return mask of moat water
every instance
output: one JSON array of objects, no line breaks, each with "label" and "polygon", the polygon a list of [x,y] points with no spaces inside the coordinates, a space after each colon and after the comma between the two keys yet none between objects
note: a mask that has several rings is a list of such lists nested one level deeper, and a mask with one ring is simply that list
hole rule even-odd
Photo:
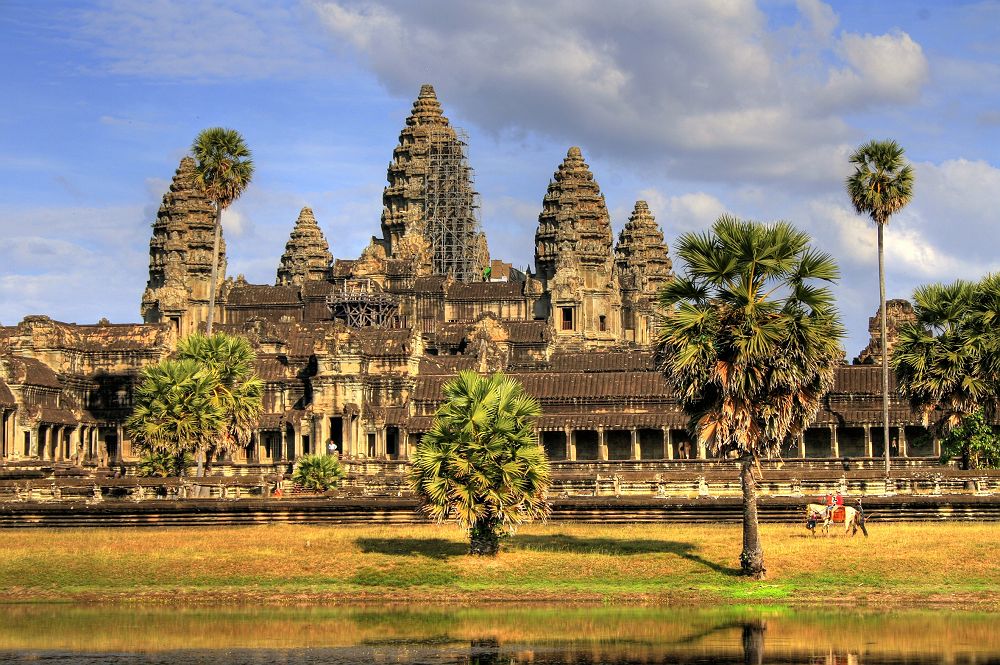
[{"label": "moat water", "polygon": [[743,664],[792,663],[835,665],[874,664],[1000,664],[1000,614],[972,613],[946,609],[930,611],[860,612],[842,608],[812,611],[735,608],[701,609],[549,606],[473,608],[403,607],[206,608],[48,605],[0,605],[0,663],[193,663],[448,664],[480,665],[521,664],[739,663]]}]

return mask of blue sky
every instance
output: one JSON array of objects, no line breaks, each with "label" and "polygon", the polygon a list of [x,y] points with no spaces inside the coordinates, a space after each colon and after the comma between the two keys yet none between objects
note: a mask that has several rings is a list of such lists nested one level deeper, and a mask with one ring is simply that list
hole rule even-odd
[{"label": "blue sky", "polygon": [[878,298],[873,226],[853,213],[842,190],[850,150],[870,138],[896,138],[917,170],[914,202],[893,219],[887,232],[888,296],[907,297],[918,284],[1000,271],[997,197],[1000,186],[1000,3],[761,1],[628,2],[561,0],[546,2],[214,2],[118,1],[75,3],[6,0],[0,4],[0,80],[5,98],[0,117],[0,322],[9,325],[38,312],[66,321],[136,321],[147,270],[150,224],[175,168],[199,130],[216,125],[235,127],[245,135],[258,165],[255,181],[225,219],[231,274],[243,273],[252,282],[273,284],[277,263],[300,206],[311,205],[337,258],[355,258],[378,229],[385,172],[405,116],[422,83],[433,83],[451,122],[467,130],[491,253],[523,267],[532,261],[533,234],[548,180],[570,145],[580,145],[605,194],[615,229],[621,229],[636,199],[647,199],[670,244],[681,233],[707,227],[722,212],[760,220],[786,219],[811,233],[838,261],[844,274],[836,292],[850,335],[844,346],[850,359],[863,347]]}]

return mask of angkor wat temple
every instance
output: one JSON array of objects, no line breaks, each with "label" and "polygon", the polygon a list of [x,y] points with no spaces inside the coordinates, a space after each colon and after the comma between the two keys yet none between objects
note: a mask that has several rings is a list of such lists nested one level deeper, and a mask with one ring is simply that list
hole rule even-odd
[{"label": "angkor wat temple", "polygon": [[[515,374],[541,403],[540,437],[551,460],[656,460],[705,458],[707,452],[692,445],[685,430],[686,418],[653,364],[656,292],[673,274],[663,231],[645,201],[639,201],[615,242],[604,197],[579,148],[572,146],[556,169],[541,204],[535,240],[535,269],[523,272],[491,256],[478,220],[478,202],[463,135],[448,122],[431,86],[424,85],[405,122],[388,168],[379,236],[356,259],[335,258],[310,208],[301,209],[277,266],[275,284],[249,284],[241,277],[221,281],[217,302],[218,329],[247,336],[258,350],[258,373],[266,383],[265,412],[251,444],[232,463],[260,468],[287,462],[304,453],[325,453],[330,443],[348,460],[405,460],[439,406],[442,384],[462,368]],[[171,355],[179,338],[203,327],[208,310],[214,208],[194,185],[194,160],[182,159],[151,229],[149,279],[141,303],[142,323],[77,325],[31,315],[15,326],[0,327],[0,456],[6,462],[32,460],[101,466],[137,457],[121,427],[130,410],[132,391],[141,368]],[[844,365],[813,426],[786,451],[785,458],[868,458],[881,452],[877,324],[872,326],[873,341],[853,365]],[[934,445],[905,401],[893,398],[891,417],[897,455],[930,456]],[[913,316],[906,301],[890,302],[895,322]],[[224,245],[219,274],[225,275]]]}]

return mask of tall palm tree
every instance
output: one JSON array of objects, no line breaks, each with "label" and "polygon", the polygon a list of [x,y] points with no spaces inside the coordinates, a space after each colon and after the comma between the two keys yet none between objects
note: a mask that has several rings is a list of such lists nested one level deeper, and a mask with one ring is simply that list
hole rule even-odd
[{"label": "tall palm tree", "polygon": [[238,130],[215,127],[203,130],[196,138],[191,149],[196,161],[196,180],[215,207],[214,242],[210,287],[207,331],[210,335],[213,330],[218,274],[218,260],[221,230],[221,218],[223,210],[230,206],[244,191],[252,179],[254,168],[250,152]]},{"label": "tall palm tree", "polygon": [[178,358],[197,362],[214,376],[216,380],[213,390],[214,400],[223,414],[223,421],[218,436],[206,449],[206,458],[210,461],[217,450],[229,452],[248,443],[257,424],[262,410],[263,383],[255,372],[254,363],[256,355],[248,340],[241,336],[217,333],[210,335],[192,334],[178,344]]},{"label": "tall palm tree", "polygon": [[878,260],[880,296],[883,414],[883,425],[886,478],[890,474],[889,431],[889,361],[887,349],[887,322],[884,261],[884,228],[891,216],[908,204],[912,197],[914,176],[912,167],[904,161],[904,149],[892,140],[877,141],[873,140],[858,148],[850,157],[850,163],[856,166],[855,172],[846,179],[846,190],[857,213],[869,215],[877,227]]},{"label": "tall palm tree", "polygon": [[453,518],[470,533],[470,554],[495,555],[499,550],[501,537],[513,533],[517,526],[528,520],[545,518],[549,511],[547,492],[550,482],[549,463],[538,440],[534,424],[541,411],[535,399],[525,393],[522,385],[515,379],[500,373],[484,377],[470,371],[464,371],[444,386],[445,401],[436,414],[433,425],[417,445],[410,477],[411,486],[421,498],[423,511],[440,522]]},{"label": "tall palm tree", "polygon": [[781,446],[802,433],[817,412],[824,394],[832,387],[835,369],[844,355],[839,343],[844,334],[830,289],[821,283],[836,281],[840,273],[830,255],[811,249],[808,236],[785,222],[763,225],[723,215],[708,232],[683,234],[677,243],[677,253],[686,265],[686,272],[664,287],[660,294],[658,361],[667,381],[690,418],[688,430],[717,456],[738,456],[743,496],[743,547],[740,560],[743,573],[758,580],[765,577],[764,556],[759,537],[755,472],[761,458],[780,454]]},{"label": "tall palm tree", "polygon": [[214,373],[195,360],[166,360],[146,368],[141,372],[141,381],[135,393],[133,411],[125,423],[126,430],[137,445],[149,452],[161,452],[177,458],[206,446],[215,438],[226,417],[215,398],[214,391],[217,380]]},{"label": "tall palm tree", "polygon": [[[932,284],[918,288],[914,293],[916,322],[903,327],[892,357],[892,365],[897,375],[900,390],[923,415],[925,423],[932,426],[935,436],[942,439],[977,411],[982,410],[989,420],[995,418],[1000,400],[1000,312],[1000,275],[991,275],[976,283],[960,280],[948,285]],[[963,453],[963,466],[968,467],[968,448]]]}]

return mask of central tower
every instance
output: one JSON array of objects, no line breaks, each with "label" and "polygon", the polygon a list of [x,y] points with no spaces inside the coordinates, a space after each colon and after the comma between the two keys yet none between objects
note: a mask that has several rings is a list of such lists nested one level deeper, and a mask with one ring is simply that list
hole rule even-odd
[{"label": "central tower", "polygon": [[417,273],[449,275],[460,281],[478,280],[489,261],[487,244],[478,219],[478,194],[474,189],[473,171],[468,162],[464,134],[452,127],[444,115],[432,86],[424,84],[400,135],[387,172],[388,184],[383,193],[382,227],[384,248],[389,257],[413,262]]}]

